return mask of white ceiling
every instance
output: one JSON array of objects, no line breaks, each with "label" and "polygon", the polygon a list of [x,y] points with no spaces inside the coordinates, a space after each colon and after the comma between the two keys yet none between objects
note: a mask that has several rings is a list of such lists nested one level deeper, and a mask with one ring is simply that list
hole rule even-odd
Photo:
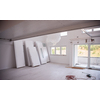
[{"label": "white ceiling", "polygon": [[15,21],[11,22],[5,21],[3,22],[2,20],[1,29],[0,27],[1,32],[0,34],[0,38],[4,38],[16,40],[17,39],[28,38],[33,36],[37,36],[49,34],[62,31],[67,31],[76,29],[89,27],[93,26],[100,25],[100,21],[82,20],[27,20],[23,21]]},{"label": "white ceiling", "polygon": [[96,32],[92,32],[88,33],[91,37],[100,37],[100,31]]}]

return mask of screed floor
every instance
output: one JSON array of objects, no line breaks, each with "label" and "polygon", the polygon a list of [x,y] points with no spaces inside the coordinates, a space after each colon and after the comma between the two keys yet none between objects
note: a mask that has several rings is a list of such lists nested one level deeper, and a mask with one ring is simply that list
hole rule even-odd
[{"label": "screed floor", "polygon": [[[100,71],[100,65],[90,65],[90,68],[97,69],[99,69]],[[88,65],[86,64],[81,64],[77,65],[74,66],[78,67],[87,68]]]},{"label": "screed floor", "polygon": [[0,80],[67,80],[65,79],[66,75],[75,75],[76,78],[88,78],[85,76],[87,75],[81,72],[83,72],[91,74],[91,75],[96,77],[96,80],[100,80],[100,71],[96,70],[86,69],[78,69],[66,68],[66,65],[58,64],[50,63],[49,63],[36,67],[26,67],[20,68],[18,69],[14,68],[3,70],[0,71]]}]

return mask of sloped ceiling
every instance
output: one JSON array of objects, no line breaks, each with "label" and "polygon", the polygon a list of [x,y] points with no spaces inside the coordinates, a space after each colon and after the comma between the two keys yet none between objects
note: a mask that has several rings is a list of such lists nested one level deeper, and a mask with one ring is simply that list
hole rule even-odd
[{"label": "sloped ceiling", "polygon": [[13,26],[18,24],[22,22],[24,20],[0,20],[0,32],[1,32],[9,28],[13,27]]},{"label": "sloped ceiling", "polygon": [[12,39],[13,40],[22,39],[31,37],[45,35],[54,33],[58,32],[65,31],[73,30],[83,28],[90,27],[98,25],[100,25],[100,21],[82,20],[23,20],[19,21],[21,20],[17,20],[15,21],[0,21],[1,24],[0,29],[1,33],[0,34],[0,38]]},{"label": "sloped ceiling", "polygon": [[[93,27],[86,28],[81,30],[88,35],[88,36],[92,38],[95,37],[100,37],[100,31],[100,26],[95,26]],[[99,29],[99,30],[95,31],[93,30],[98,29]],[[90,31],[89,32],[89,30],[90,30]]]},{"label": "sloped ceiling", "polygon": [[92,32],[88,33],[91,37],[100,37],[100,31],[96,32]]}]

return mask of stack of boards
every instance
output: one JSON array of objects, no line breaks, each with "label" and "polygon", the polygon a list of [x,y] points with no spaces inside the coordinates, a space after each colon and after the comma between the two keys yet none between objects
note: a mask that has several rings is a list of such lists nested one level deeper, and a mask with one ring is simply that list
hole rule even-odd
[{"label": "stack of boards", "polygon": [[47,50],[47,48],[43,46],[43,45],[40,41],[36,41],[35,44],[36,47],[39,55],[40,63],[43,64],[47,63],[49,60]]},{"label": "stack of boards", "polygon": [[25,51],[27,52],[24,52],[23,43],[23,41],[21,40],[17,41],[14,41],[15,56],[16,62],[16,66],[17,68],[22,67],[24,67],[26,65],[25,62],[25,58],[24,54],[26,53],[27,62],[28,66],[33,66],[31,67],[42,65],[40,64],[44,64],[48,62],[49,62],[48,51],[47,53],[47,48],[43,46],[43,43],[38,41],[35,42],[36,47],[34,47],[33,42],[34,41],[25,41]]}]

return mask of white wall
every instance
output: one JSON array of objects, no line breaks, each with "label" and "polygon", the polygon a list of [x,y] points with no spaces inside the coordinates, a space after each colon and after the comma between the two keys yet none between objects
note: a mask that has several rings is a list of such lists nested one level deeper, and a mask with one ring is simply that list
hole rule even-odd
[{"label": "white wall", "polygon": [[[50,50],[52,49],[50,49],[52,45],[53,44],[47,44],[50,57],[50,61],[53,62],[57,63],[68,64],[68,56],[67,58],[68,54],[64,55],[66,56],[55,55],[51,55],[50,53],[51,51]],[[57,47],[62,46],[66,46],[67,48],[67,52],[65,53],[68,53],[68,39],[67,38],[69,37],[61,37],[61,38],[60,42],[55,45],[55,46],[59,46]]]},{"label": "white wall", "polygon": [[[0,70],[5,69],[16,67],[15,56],[14,50],[14,46],[13,42],[6,41],[0,40]],[[34,41],[39,41],[44,42],[45,41],[45,37],[43,36],[39,36],[41,37],[36,37],[25,39],[23,39],[23,43],[26,39],[26,41],[30,40],[33,41],[34,44]]]},{"label": "white wall", "polygon": [[51,62],[59,63],[66,64],[70,65],[71,67],[72,59],[72,54],[73,56],[72,52],[73,54],[72,50],[73,46],[72,47],[73,43],[69,43],[71,42],[71,39],[73,39],[77,38],[77,36],[80,38],[88,38],[90,37],[86,34],[82,33],[82,31],[80,30],[76,30],[72,31],[68,31],[68,35],[63,37],[62,36],[60,42],[55,45],[56,46],[66,46],[67,51],[66,56],[64,56],[58,55],[60,56],[52,55],[50,53],[50,47],[53,46],[53,45],[49,43],[50,44],[46,44],[48,45],[48,49],[50,57]]},{"label": "white wall", "polygon": [[5,41],[0,41],[0,70],[5,69],[6,69],[10,68],[15,67],[15,60],[14,49],[13,42]]},{"label": "white wall", "polygon": [[[54,56],[50,55],[50,60],[51,60],[51,62],[66,64],[69,64],[71,67],[72,60],[73,62],[72,58],[75,58],[71,55],[74,55],[72,51],[73,45],[73,43],[69,43],[72,41],[69,39],[77,38],[77,36],[80,38],[88,38],[90,37],[85,34],[83,34],[81,30],[76,30],[74,31],[68,31],[68,35],[64,37],[61,37],[61,38],[60,42],[55,45],[56,46],[66,46],[67,48],[67,52],[66,56]],[[3,69],[11,68],[16,66],[15,60],[15,56],[14,52],[13,43],[11,42],[0,41],[0,70]],[[23,43],[25,41],[32,40],[33,42],[36,41],[46,42],[46,36],[41,36],[39,37],[30,38],[26,39],[23,39]],[[95,43],[100,43],[100,38],[98,37],[96,38],[95,39]],[[50,46],[51,48],[52,44],[46,44],[48,45],[48,49],[49,53],[50,54]],[[74,42],[77,44],[78,44],[77,42],[79,41]],[[78,42],[82,43],[81,41]],[[84,39],[83,42],[85,41]]]}]

